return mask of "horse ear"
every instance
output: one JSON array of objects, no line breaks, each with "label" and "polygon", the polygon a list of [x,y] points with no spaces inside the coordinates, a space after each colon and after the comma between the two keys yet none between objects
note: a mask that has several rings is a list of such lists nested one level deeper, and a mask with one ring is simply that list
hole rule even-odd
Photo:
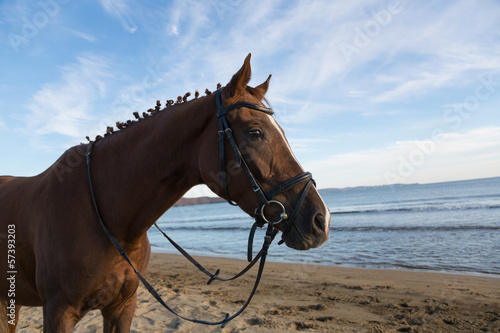
[{"label": "horse ear", "polygon": [[251,74],[251,69],[250,62],[251,54],[249,53],[245,60],[243,65],[237,73],[233,75],[231,80],[226,87],[225,90],[227,90],[228,98],[238,96],[244,92],[247,85],[250,80]]},{"label": "horse ear", "polygon": [[260,96],[264,96],[266,93],[269,87],[269,83],[272,76],[273,75],[269,75],[266,81],[261,84],[258,86],[254,88]]}]

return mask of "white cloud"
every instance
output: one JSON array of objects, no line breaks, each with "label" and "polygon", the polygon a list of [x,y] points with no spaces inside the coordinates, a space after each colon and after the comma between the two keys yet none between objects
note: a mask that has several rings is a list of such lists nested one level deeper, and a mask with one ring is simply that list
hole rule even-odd
[{"label": "white cloud", "polygon": [[70,66],[62,67],[62,76],[58,81],[46,84],[32,96],[30,103],[26,106],[31,112],[27,119],[29,129],[36,134],[41,135],[56,133],[73,137],[83,137],[82,128],[82,124],[91,119],[90,116],[89,107],[95,99],[104,97],[106,89],[106,85],[103,79],[109,76],[108,65],[108,60],[101,57],[90,55],[78,57],[78,62]]},{"label": "white cloud", "polygon": [[89,42],[95,43],[98,39],[94,36],[89,34],[74,30],[70,30],[70,33],[77,37],[88,41]]},{"label": "white cloud", "polygon": [[479,73],[490,70],[496,71],[500,66],[500,59],[496,62],[491,59],[496,58],[491,54],[482,53],[481,56],[474,54],[470,54],[462,59],[454,58],[441,54],[439,61],[427,62],[416,65],[414,69],[401,70],[401,74],[397,77],[393,77],[391,82],[389,83],[386,78],[381,78],[378,82],[386,87],[385,91],[374,95],[371,99],[375,103],[396,101],[407,98],[424,95],[428,93],[444,87],[451,87],[471,82],[479,74],[470,74],[474,72]]},{"label": "white cloud", "polygon": [[294,153],[305,152],[310,152],[319,144],[327,144],[331,143],[337,139],[335,138],[303,138],[299,139],[288,139],[289,142],[291,147],[293,147],[293,151]]},{"label": "white cloud", "polygon": [[[489,70],[499,68],[498,48],[491,44],[491,32],[498,30],[498,22],[500,18],[500,7],[492,1],[483,6],[475,6],[466,1],[460,1],[452,5],[436,5],[432,9],[403,0],[402,9],[382,23],[380,13],[388,12],[389,5],[360,0],[347,2],[333,2],[295,3],[284,8],[282,3],[270,2],[253,12],[251,18],[241,17],[250,11],[249,5],[237,13],[238,25],[232,26],[227,37],[223,36],[224,48],[205,53],[217,60],[232,57],[223,63],[234,63],[234,55],[246,48],[261,57],[277,57],[281,60],[274,64],[276,73],[273,89],[279,96],[294,95],[306,89],[310,92],[327,88],[344,90],[346,96],[367,98],[375,102],[388,102],[414,96],[422,96],[443,87],[453,86],[470,80],[471,71]],[[344,42],[356,47],[356,52],[348,59],[341,49]],[[479,24],[465,28],[463,22],[469,21],[472,13],[476,17],[484,17]],[[379,27],[378,32],[367,37],[366,29],[373,26]],[[362,34],[366,40],[364,45],[356,44]],[[283,13],[278,17],[272,17],[273,11]]]},{"label": "white cloud", "polygon": [[[148,107],[157,99],[172,98],[189,90],[208,88],[213,91],[217,82],[225,84],[239,67],[247,54],[252,51],[253,85],[258,84],[273,73],[268,97],[276,111],[276,117],[293,140],[292,145],[307,158],[314,156],[327,167],[312,166],[308,169],[322,171],[325,178],[333,187],[338,183],[385,183],[384,172],[397,170],[400,156],[408,158],[415,143],[395,140],[428,134],[446,114],[442,107],[468,111],[465,97],[473,94],[479,79],[492,72],[497,83],[500,64],[498,34],[500,30],[500,6],[497,0],[483,0],[480,5],[468,0],[425,3],[401,0],[406,9],[394,16],[375,33],[347,60],[340,47],[342,43],[354,44],[358,34],[377,23],[377,17],[393,1],[379,2],[372,0],[333,1],[323,0],[310,2],[276,0],[253,2],[176,0],[162,3],[125,0],[99,0],[96,15],[94,6],[62,6],[58,18],[50,21],[52,27],[40,28],[36,39],[29,39],[30,45],[23,57],[6,57],[6,77],[18,78],[18,83],[10,78],[8,87],[0,85],[5,110],[12,110],[21,103],[27,103],[30,115],[23,124],[34,134],[33,141],[47,134],[56,133],[80,139],[94,126],[101,135],[105,126],[121,119],[113,113],[114,104],[98,101],[106,92],[110,100],[121,101],[128,113]],[[437,177],[447,170],[477,169],[479,165],[463,166],[461,154],[476,156],[477,143],[470,132],[466,142],[450,134],[449,143],[443,143],[407,180]],[[3,37],[11,31],[21,34],[25,19],[29,22],[42,7],[25,5],[19,0],[0,4],[0,19],[7,25]],[[68,59],[74,59],[81,41],[89,41],[97,52],[115,57],[120,63],[111,67],[106,59],[88,55],[63,68],[61,75],[40,86],[44,76],[51,74],[54,64],[68,64]],[[499,89],[495,93],[464,121],[460,128],[498,123],[498,115],[493,112]],[[149,72],[140,68],[161,68],[161,82],[146,90],[142,83]],[[323,137],[342,146],[342,151],[356,151],[323,159],[331,152]],[[355,140],[334,137],[337,132],[369,133],[366,138]],[[495,153],[485,144],[481,158],[485,166],[495,162]],[[361,147],[369,147],[390,136],[394,144],[369,151]],[[105,25],[110,19],[118,28],[94,33],[96,26]],[[101,110],[109,122],[95,125],[99,121],[90,109]],[[80,22],[69,19],[83,13],[94,17],[94,21]],[[27,102],[19,102],[20,90],[36,92]],[[21,71],[33,73],[33,80],[23,81],[17,74]],[[128,38],[139,26],[142,38]],[[4,126],[10,127],[11,118],[3,117]],[[438,165],[439,156],[447,156],[448,165],[444,160]],[[61,29],[66,29],[66,38],[61,38]],[[491,155],[494,162],[485,162]],[[112,73],[115,79],[106,79]],[[114,39],[116,43],[103,43]],[[116,79],[117,75],[127,79]]]},{"label": "white cloud", "polygon": [[400,115],[405,111],[399,110],[388,110],[384,111],[374,110],[375,111],[370,111],[362,112],[361,115],[365,117],[376,117],[384,115],[387,116],[393,116]]},{"label": "white cloud", "polygon": [[[190,1],[175,1],[168,9],[165,31],[170,43],[172,36],[178,37],[176,46],[188,52],[175,63],[178,68],[193,68],[195,64],[204,64],[207,72],[222,77],[230,78],[249,51],[254,55],[254,65],[257,58],[264,64],[269,60],[278,58],[279,62],[273,61],[273,73],[281,73],[273,79],[273,91],[284,91],[290,94],[303,91],[305,85],[312,89],[320,86],[335,77],[339,70],[338,52],[335,44],[337,21],[324,13],[343,13],[347,11],[354,14],[360,9],[355,6],[366,4],[368,0],[360,0],[343,3],[326,1],[313,3],[268,1],[264,5],[256,6],[252,3],[244,2],[217,4],[210,2],[194,4]],[[262,82],[268,73],[259,73],[265,69],[256,67]],[[221,27],[216,29],[214,25]]]},{"label": "white cloud", "polygon": [[178,34],[179,36],[178,26],[174,24],[172,24],[170,29],[170,33],[177,36]]},{"label": "white cloud", "polygon": [[107,13],[119,19],[123,25],[124,29],[130,33],[134,33],[137,29],[136,24],[132,20],[131,15],[132,11],[129,7],[127,0],[100,0],[101,4]]},{"label": "white cloud", "polygon": [[[459,87],[470,82],[485,71],[496,71],[500,66],[499,47],[491,43],[494,31],[498,30],[500,18],[500,7],[497,3],[490,1],[480,6],[474,4],[467,1],[458,1],[449,6],[436,7],[433,12],[424,6],[414,6],[408,11],[403,14],[404,20],[393,23],[397,29],[388,29],[382,38],[374,40],[367,54],[373,59],[388,57],[383,66],[384,72],[375,79],[373,86],[379,89],[373,89],[372,102],[392,102],[415,96],[420,97],[444,87]],[[463,22],[470,22],[471,17],[482,18],[464,26]]]},{"label": "white cloud", "polygon": [[304,167],[312,172],[320,183],[320,187],[341,187],[365,185],[378,185],[396,183],[423,183],[445,181],[450,180],[500,176],[500,127],[484,127],[461,133],[445,133],[435,137],[424,140],[412,141],[398,141],[381,148],[342,154],[335,154],[321,160],[317,160],[306,163]]},{"label": "white cloud", "polygon": [[0,4],[0,17],[4,23],[17,24],[22,24],[22,17],[30,17],[33,11],[40,9],[27,3],[23,1],[8,2],[6,1]]},{"label": "white cloud", "polygon": [[[265,77],[268,72],[273,74],[271,94],[287,100],[299,100],[298,105],[305,105],[320,94],[322,102],[332,104],[336,96],[362,98],[373,103],[400,101],[415,96],[420,98],[439,89],[470,83],[477,75],[470,75],[474,71],[489,70],[500,67],[499,48],[491,45],[490,31],[497,31],[499,7],[493,1],[484,6],[474,6],[463,0],[452,5],[440,4],[430,8],[402,0],[403,11],[392,15],[388,23],[381,27],[380,31],[348,61],[339,46],[344,42],[353,44],[358,33],[376,21],[378,13],[388,10],[388,5],[365,0],[347,2],[318,1],[313,3],[269,1],[263,6],[242,2],[235,9],[228,8],[222,18],[206,16],[214,11],[213,6],[192,6],[190,2],[174,2],[171,8],[166,30],[172,35],[177,35],[183,48],[189,48],[189,55],[175,63],[179,69],[197,68],[203,63],[207,73],[219,77],[230,77],[248,51],[254,54],[255,78]],[[464,27],[462,23],[469,21],[471,11],[477,17],[485,17],[479,24],[472,27]],[[309,108],[309,114],[320,117],[325,108]],[[288,118],[302,119],[299,106],[296,112],[290,112]],[[212,29],[210,23],[228,27],[223,29]],[[332,92],[325,97],[325,91]],[[351,109],[350,105],[343,110]]]},{"label": "white cloud", "polygon": [[182,48],[192,43],[194,40],[199,41],[199,34],[200,30],[209,27],[210,20],[209,18],[209,14],[213,9],[212,2],[199,2],[188,0],[184,0],[182,1],[175,1],[167,8],[168,17],[166,20],[168,34],[174,35],[180,37],[179,41]]}]

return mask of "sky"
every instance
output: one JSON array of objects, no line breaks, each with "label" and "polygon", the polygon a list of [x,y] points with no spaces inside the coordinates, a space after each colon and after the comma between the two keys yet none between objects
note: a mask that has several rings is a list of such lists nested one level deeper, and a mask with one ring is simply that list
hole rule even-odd
[{"label": "sky", "polygon": [[[32,176],[43,172],[68,148],[106,131],[106,126],[132,118],[132,112],[148,110],[158,100],[174,99],[187,92],[214,90],[219,82],[225,85],[241,66],[247,54],[252,53],[252,86],[262,83],[269,74],[273,75],[267,96],[297,158],[305,169],[312,172],[320,188],[383,185],[398,183],[427,183],[500,176],[500,2],[491,0],[418,1],[402,0],[379,1],[357,0],[299,1],[289,0],[245,1],[241,0],[173,1],[106,0],[48,0],[26,1],[1,0],[0,8],[0,175]],[[206,189],[197,188],[191,195],[206,194]]]}]

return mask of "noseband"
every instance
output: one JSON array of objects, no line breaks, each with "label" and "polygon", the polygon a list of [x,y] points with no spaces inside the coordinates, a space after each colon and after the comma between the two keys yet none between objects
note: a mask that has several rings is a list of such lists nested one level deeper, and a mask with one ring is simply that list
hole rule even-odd
[{"label": "noseband", "polygon": [[[107,236],[121,255],[131,267],[141,282],[152,296],[164,307],[169,311],[180,318],[196,323],[208,325],[219,325],[223,326],[243,312],[249,304],[256,291],[262,275],[269,246],[277,233],[275,226],[282,224],[283,235],[279,245],[284,242],[286,236],[293,226],[300,235],[304,238],[295,223],[298,212],[310,188],[314,182],[311,173],[305,172],[294,177],[282,183],[272,190],[266,193],[249,168],[235,141],[234,137],[226,119],[226,114],[233,110],[244,107],[263,112],[270,115],[274,114],[272,109],[253,103],[241,101],[224,108],[221,99],[221,89],[218,89],[216,94],[217,112],[219,123],[219,133],[221,173],[221,182],[227,201],[232,205],[238,205],[230,197],[228,188],[224,144],[224,135],[227,137],[236,156],[237,167],[242,167],[249,180],[253,190],[260,197],[260,202],[255,211],[255,222],[250,231],[248,247],[248,258],[249,264],[241,272],[230,278],[219,278],[220,269],[213,273],[206,269],[168,236],[155,224],[158,229],[172,244],[182,254],[201,271],[211,278],[206,284],[211,284],[214,280],[225,281],[234,280],[244,274],[260,260],[259,268],[254,286],[246,302],[241,309],[231,316],[227,313],[224,319],[214,322],[185,317],[179,314],[167,305],[156,291],[136,269],[122,247],[104,223],[101,217],[93,187],[90,168],[92,151],[94,142],[90,143],[87,148],[86,160],[87,168],[87,176],[92,202],[98,219]],[[275,198],[284,192],[303,182],[307,182],[291,215],[288,216],[284,205]],[[253,238],[257,227],[262,227],[267,223],[268,225],[262,248],[258,254],[252,259]],[[265,213],[265,207],[276,204],[282,212],[278,221],[269,220]]]},{"label": "noseband", "polygon": [[[221,88],[219,88],[216,93],[217,116],[219,121],[219,132],[220,159],[221,171],[221,184],[224,190],[225,197],[230,205],[238,205],[231,199],[228,188],[225,155],[224,137],[227,137],[236,157],[236,167],[242,167],[250,183],[253,190],[260,198],[260,202],[254,213],[256,221],[252,227],[249,239],[248,256],[248,260],[251,261],[251,250],[253,242],[253,236],[257,227],[263,227],[266,223],[279,225],[283,224],[282,228],[283,230],[282,238],[279,244],[283,243],[288,233],[295,224],[295,220],[299,210],[312,184],[315,184],[311,173],[305,172],[294,177],[282,183],[272,190],[266,193],[250,169],[237,145],[227,120],[226,115],[231,111],[243,107],[249,108],[258,111],[263,112],[269,115],[273,115],[274,111],[270,108],[265,107],[261,105],[243,101],[232,104],[224,109],[221,96]],[[277,196],[303,182],[307,182],[291,216],[288,216],[284,205],[280,201],[273,199]],[[266,206],[275,205],[279,207],[282,212],[278,221],[271,221],[266,217],[264,213]],[[297,232],[303,237],[299,229],[296,227]]]}]

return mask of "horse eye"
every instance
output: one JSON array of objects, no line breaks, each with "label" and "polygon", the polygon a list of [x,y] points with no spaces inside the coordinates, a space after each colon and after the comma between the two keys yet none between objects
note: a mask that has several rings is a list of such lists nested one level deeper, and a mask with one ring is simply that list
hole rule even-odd
[{"label": "horse eye", "polygon": [[252,130],[248,132],[250,137],[254,139],[257,139],[261,137],[262,135],[261,131],[259,130]]}]

